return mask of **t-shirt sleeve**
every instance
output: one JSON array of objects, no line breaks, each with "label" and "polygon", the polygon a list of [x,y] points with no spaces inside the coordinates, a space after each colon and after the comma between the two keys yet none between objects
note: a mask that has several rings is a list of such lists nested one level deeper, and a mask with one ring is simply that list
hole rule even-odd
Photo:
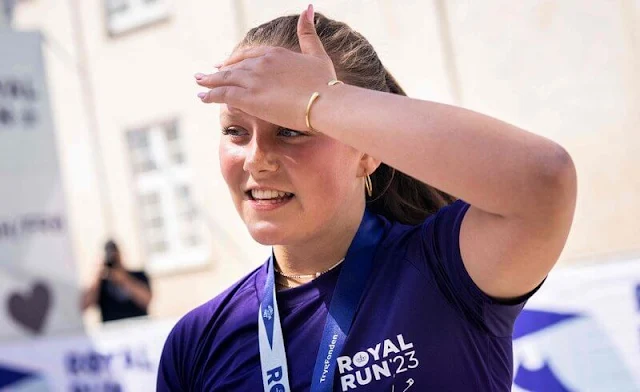
[{"label": "t-shirt sleeve", "polygon": [[175,392],[186,391],[187,389],[183,382],[183,375],[184,369],[182,361],[183,356],[182,352],[184,343],[181,337],[182,333],[180,323],[178,323],[169,334],[164,346],[161,356],[159,366],[157,378],[157,392]]},{"label": "t-shirt sleeve", "polygon": [[199,337],[202,332],[202,327],[203,317],[198,307],[184,316],[173,328],[166,339],[161,356],[157,376],[157,392],[176,392],[193,390],[191,383],[192,381],[193,359]]},{"label": "t-shirt sleeve", "polygon": [[474,282],[466,270],[462,258],[459,243],[460,229],[462,221],[470,205],[462,200],[458,200],[453,203],[440,209],[435,215],[430,217],[422,224],[421,236],[426,259],[432,272],[437,285],[448,301],[462,313],[467,320],[481,329],[495,336],[511,336],[515,320],[529,298],[537,289],[519,298],[508,301],[497,300],[484,293]]},{"label": "t-shirt sleeve", "polygon": [[194,377],[196,371],[195,366],[199,343],[212,313],[212,308],[216,307],[216,302],[210,301],[190,311],[178,321],[169,334],[164,345],[160,360],[157,377],[157,392],[177,392],[199,390],[194,386],[197,381]]}]

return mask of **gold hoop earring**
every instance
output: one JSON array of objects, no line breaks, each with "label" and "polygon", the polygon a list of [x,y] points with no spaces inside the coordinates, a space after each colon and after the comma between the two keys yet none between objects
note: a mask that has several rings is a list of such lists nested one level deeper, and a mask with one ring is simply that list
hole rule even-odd
[{"label": "gold hoop earring", "polygon": [[372,197],[372,182],[370,176],[367,174],[365,178],[365,186],[366,192],[369,197]]}]

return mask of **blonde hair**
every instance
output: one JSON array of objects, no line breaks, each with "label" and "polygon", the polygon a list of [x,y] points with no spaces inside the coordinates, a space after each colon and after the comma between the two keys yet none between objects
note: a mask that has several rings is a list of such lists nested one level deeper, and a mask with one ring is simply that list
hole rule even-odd
[{"label": "blonde hair", "polygon": [[[407,96],[395,79],[382,64],[374,48],[362,35],[350,28],[347,24],[330,19],[316,12],[314,21],[317,33],[336,70],[337,76],[346,83],[364,88]],[[371,175],[373,186],[372,198],[367,196],[367,208],[376,213],[384,216],[389,220],[407,224],[418,224],[442,207],[453,202],[455,198],[450,195],[413,178],[383,163]],[[290,15],[277,18],[249,30],[237,47],[268,46],[277,46],[300,52],[297,34],[298,15]]]}]

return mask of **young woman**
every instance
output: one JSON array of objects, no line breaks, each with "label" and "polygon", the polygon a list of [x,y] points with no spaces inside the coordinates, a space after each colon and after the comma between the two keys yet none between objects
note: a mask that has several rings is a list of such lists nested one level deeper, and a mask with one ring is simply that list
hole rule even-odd
[{"label": "young woman", "polygon": [[528,298],[537,290],[563,249],[572,222],[576,196],[576,173],[568,153],[554,142],[483,115],[457,107],[408,98],[382,64],[368,41],[345,24],[314,14],[311,6],[299,16],[280,17],[251,30],[216,73],[195,75],[197,83],[208,90],[198,95],[204,103],[221,103],[220,166],[240,216],[256,242],[273,247],[270,260],[220,295],[186,315],[173,329],[164,348],[158,376],[158,391],[510,391],[512,379],[512,324]]}]

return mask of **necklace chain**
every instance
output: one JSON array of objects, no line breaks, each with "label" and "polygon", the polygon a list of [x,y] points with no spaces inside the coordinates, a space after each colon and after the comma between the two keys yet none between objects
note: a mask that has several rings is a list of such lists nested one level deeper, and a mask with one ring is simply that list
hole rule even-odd
[{"label": "necklace chain", "polygon": [[296,275],[290,274],[286,274],[274,268],[274,271],[279,274],[279,275],[287,278],[298,279],[311,279],[316,278],[330,271],[336,267],[340,264],[346,259],[344,258],[340,260],[335,264],[326,270],[324,271],[314,273],[316,274]]}]

